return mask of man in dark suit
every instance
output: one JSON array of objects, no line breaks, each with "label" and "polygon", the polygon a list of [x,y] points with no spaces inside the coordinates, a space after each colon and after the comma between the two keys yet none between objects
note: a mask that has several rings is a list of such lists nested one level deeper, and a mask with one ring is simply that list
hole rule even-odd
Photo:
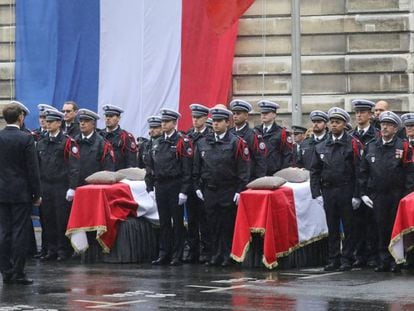
[{"label": "man in dark suit", "polygon": [[27,278],[24,272],[25,262],[30,241],[31,219],[30,217],[32,205],[39,206],[41,201],[40,194],[40,182],[39,169],[34,140],[31,135],[20,130],[24,122],[25,114],[21,104],[7,104],[3,110],[3,116],[7,123],[6,128],[0,131],[0,164],[0,207],[0,268],[3,278],[3,284],[9,284],[13,283],[26,285],[33,284],[32,280]]}]

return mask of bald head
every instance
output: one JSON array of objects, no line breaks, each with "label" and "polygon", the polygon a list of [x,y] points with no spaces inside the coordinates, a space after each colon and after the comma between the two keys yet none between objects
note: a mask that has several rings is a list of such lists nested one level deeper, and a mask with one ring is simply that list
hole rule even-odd
[{"label": "bald head", "polygon": [[388,111],[389,109],[389,103],[387,101],[381,100],[375,104],[374,112],[375,114],[375,118],[378,119],[380,114],[385,111]]}]

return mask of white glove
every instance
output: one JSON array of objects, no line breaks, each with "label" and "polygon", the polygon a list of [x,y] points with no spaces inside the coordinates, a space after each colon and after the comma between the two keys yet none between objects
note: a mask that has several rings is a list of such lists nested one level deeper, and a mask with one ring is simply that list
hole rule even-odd
[{"label": "white glove", "polygon": [[371,208],[373,208],[373,201],[367,196],[365,195],[361,197],[362,200],[365,204],[366,205]]},{"label": "white glove", "polygon": [[155,201],[155,191],[151,191],[147,194],[149,194],[151,198]]},{"label": "white glove", "polygon": [[361,199],[357,198],[352,198],[352,204],[353,210],[357,210],[360,206],[361,202]]},{"label": "white glove", "polygon": [[324,202],[323,201],[323,197],[321,196],[319,196],[314,199],[317,201],[322,207]]},{"label": "white glove", "polygon": [[202,192],[199,188],[197,191],[196,189],[196,194],[197,196],[200,200],[204,201],[204,197]]},{"label": "white glove", "polygon": [[178,201],[178,205],[182,205],[186,203],[187,201],[187,195],[182,193],[179,193]]},{"label": "white glove", "polygon": [[235,193],[233,200],[236,205],[237,205],[240,197],[240,194],[239,193]]},{"label": "white glove", "polygon": [[70,202],[73,201],[75,194],[75,190],[73,189],[68,189],[66,193],[66,200]]}]

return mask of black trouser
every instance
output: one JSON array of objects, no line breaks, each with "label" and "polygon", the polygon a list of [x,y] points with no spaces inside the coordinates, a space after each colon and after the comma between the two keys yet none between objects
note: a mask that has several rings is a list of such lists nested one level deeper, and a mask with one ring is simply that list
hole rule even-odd
[{"label": "black trouser", "polygon": [[191,191],[188,195],[188,199],[186,204],[187,210],[187,220],[188,224],[187,235],[187,239],[189,247],[190,248],[189,253],[192,257],[196,258],[200,255],[208,255],[210,251],[206,242],[206,237],[208,234],[208,228],[206,212],[204,202],[198,198],[195,192]]},{"label": "black trouser", "polygon": [[371,198],[374,204],[374,214],[376,223],[377,231],[377,249],[379,258],[381,263],[385,265],[389,265],[393,260],[393,256],[389,253],[388,248],[390,241],[393,227],[396,216],[397,211],[399,202],[402,197],[402,193],[399,191],[388,193],[378,193],[374,194]]},{"label": "black trouser", "polygon": [[[329,234],[328,239],[329,249],[328,251],[330,263],[341,264],[347,263],[352,264],[352,258],[353,247],[352,238],[352,222],[353,210],[352,205],[353,185],[344,185],[336,187],[324,188],[323,191],[324,206],[327,222]],[[340,225],[342,223],[344,234],[344,239],[342,242],[342,253],[341,250],[341,246]]]},{"label": "black trouser", "polygon": [[211,246],[211,256],[225,260],[229,258],[232,244],[237,207],[233,201],[236,190],[232,187],[220,187],[216,189],[206,188],[204,192],[207,220],[210,231],[208,242]]},{"label": "black trouser", "polygon": [[31,215],[32,203],[0,203],[0,272],[13,273],[19,276],[23,274],[25,265],[26,258],[30,245],[31,230],[33,230],[30,214]]},{"label": "black trouser", "polygon": [[353,230],[354,240],[355,259],[364,262],[364,263],[371,260],[377,260],[377,233],[375,223],[374,213],[373,209],[367,206],[362,202],[359,208],[353,212],[354,225]]},{"label": "black trouser", "polygon": [[159,258],[167,258],[181,260],[184,247],[184,207],[178,205],[178,197],[180,192],[181,184],[179,180],[169,180],[165,181],[157,181],[155,185],[155,192],[160,224],[159,253]]},{"label": "black trouser", "polygon": [[71,203],[66,200],[66,192],[69,186],[56,184],[42,183],[43,192],[42,197],[42,203],[41,207],[43,218],[43,227],[45,232],[46,247],[49,255],[57,255],[61,257],[67,257],[74,253],[69,240],[65,235],[66,230],[71,208]]}]

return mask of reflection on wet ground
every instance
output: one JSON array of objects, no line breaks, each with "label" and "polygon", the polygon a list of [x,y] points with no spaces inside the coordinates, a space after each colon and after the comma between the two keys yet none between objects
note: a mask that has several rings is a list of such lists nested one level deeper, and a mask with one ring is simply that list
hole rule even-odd
[{"label": "reflection on wet ground", "polygon": [[48,309],[63,310],[220,310],[379,310],[414,310],[414,273],[405,272],[398,275],[387,273],[380,274],[367,270],[327,273],[318,268],[297,270],[269,271],[263,269],[213,268],[196,265],[186,265],[179,267],[153,267],[145,265],[97,264],[92,265],[45,263],[33,261],[28,266],[28,274],[36,280],[33,286],[0,285],[0,310],[44,310]]}]

